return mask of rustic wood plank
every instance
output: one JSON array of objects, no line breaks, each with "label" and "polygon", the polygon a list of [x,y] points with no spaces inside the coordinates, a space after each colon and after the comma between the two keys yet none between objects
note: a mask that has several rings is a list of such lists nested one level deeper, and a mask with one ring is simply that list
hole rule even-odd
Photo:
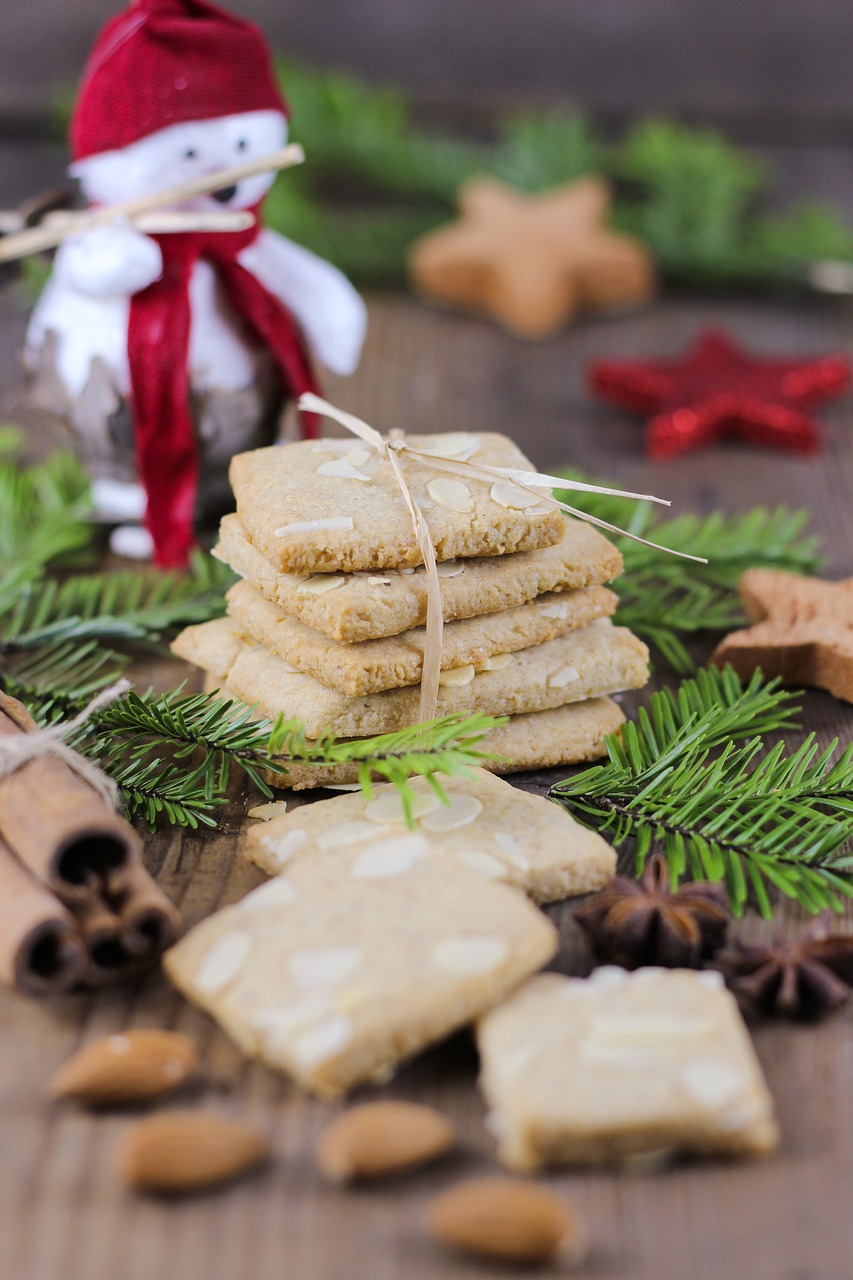
[{"label": "rustic wood plank", "polygon": [[[592,111],[620,119],[650,110],[689,114],[700,120],[726,120],[744,135],[824,144],[832,137],[849,143],[853,119],[848,84],[853,39],[847,6],[835,0],[818,0],[806,7],[794,0],[745,4],[732,0],[647,0],[640,7],[629,0],[608,0],[594,5],[566,4],[564,0],[467,0],[397,0],[393,7],[376,1],[357,5],[341,0],[230,0],[230,9],[261,24],[275,47],[317,62],[350,68],[379,83],[402,83],[424,100],[504,103],[509,100],[572,100]],[[122,6],[112,0],[4,0],[0,52],[0,118],[21,127],[42,122],[58,88],[75,84],[97,27]]]},{"label": "rustic wood plank", "polygon": [[[494,1168],[475,1081],[476,1059],[467,1036],[459,1036],[403,1069],[388,1092],[440,1106],[458,1121],[464,1148],[454,1163],[369,1192],[339,1193],[321,1185],[310,1162],[313,1142],[334,1109],[309,1101],[273,1073],[246,1063],[218,1030],[155,977],[128,990],[37,1004],[6,993],[0,999],[5,1051],[0,1058],[0,1274],[22,1280],[146,1280],[172,1275],[191,1280],[250,1275],[255,1280],[341,1280],[353,1276],[382,1280],[450,1280],[494,1274],[493,1270],[438,1257],[422,1234],[423,1213],[429,1197],[454,1177]],[[371,332],[361,372],[345,384],[329,379],[328,393],[384,429],[508,431],[544,467],[572,462],[631,486],[650,487],[674,499],[675,510],[746,507],[758,500],[808,505],[829,548],[835,573],[853,572],[853,516],[848,497],[853,443],[850,400],[826,412],[827,453],[811,462],[746,448],[725,447],[656,467],[643,460],[638,422],[589,401],[584,390],[584,367],[589,358],[672,351],[707,323],[723,324],[761,350],[817,352],[850,349],[853,326],[848,308],[830,302],[677,297],[641,314],[584,323],[541,347],[520,344],[484,325],[439,314],[403,298],[371,299]],[[656,1175],[559,1173],[547,1181],[576,1200],[594,1232],[595,1254],[586,1273],[610,1280],[721,1280],[730,1277],[847,1280],[853,1235],[848,1205],[853,1137],[849,1073],[853,1042],[853,1010],[816,1027],[760,1026],[755,1039],[780,1111],[784,1137],[781,1153],[758,1165],[696,1164]],[[90,1117],[45,1101],[49,1075],[76,1044],[112,1030],[145,1024],[177,1027],[198,1038],[205,1077],[187,1101],[247,1115],[271,1132],[276,1152],[274,1167],[223,1193],[175,1204],[133,1199],[121,1190],[112,1172],[112,1149],[129,1116]],[[217,833],[163,832],[148,842],[148,861],[191,924],[216,907],[239,898],[261,878],[237,854],[237,836],[248,801],[239,787]],[[20,307],[7,296],[0,311],[0,372],[4,417],[17,412],[22,392],[13,352],[24,325]],[[853,735],[853,710],[817,693],[809,697],[804,723],[826,740]],[[578,969],[583,952],[563,907],[551,909],[564,931],[563,967]],[[159,685],[175,684],[180,668],[166,664],[154,671]],[[521,781],[539,789],[549,780],[539,774]]]}]

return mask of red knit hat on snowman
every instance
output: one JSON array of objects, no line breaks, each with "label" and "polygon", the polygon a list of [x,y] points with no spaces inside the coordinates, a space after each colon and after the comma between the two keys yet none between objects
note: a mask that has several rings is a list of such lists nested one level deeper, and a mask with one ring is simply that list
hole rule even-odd
[{"label": "red knit hat on snowman", "polygon": [[[194,541],[193,529],[198,479],[198,453],[189,388],[190,280],[195,264],[203,257],[216,269],[230,302],[258,343],[272,351],[283,388],[293,398],[318,389],[302,335],[290,310],[238,261],[239,254],[258,236],[260,220],[247,232],[193,232],[156,236],[164,262],[162,278],[131,298],[128,343],[137,466],[147,497],[146,525],[153,538],[156,562],[166,568],[185,564]],[[288,112],[275,80],[269,49],[258,28],[203,0],[138,0],[104,27],[89,57],[71,124],[70,137],[75,161],[123,148],[171,126],[257,111]],[[307,435],[317,430],[313,418],[302,417]]]},{"label": "red knit hat on snowman", "polygon": [[106,24],[90,53],[71,125],[70,138],[75,161],[105,151],[119,149],[170,125],[259,110],[276,110],[287,116],[287,107],[278,88],[267,43],[257,27],[203,0],[138,0]]}]

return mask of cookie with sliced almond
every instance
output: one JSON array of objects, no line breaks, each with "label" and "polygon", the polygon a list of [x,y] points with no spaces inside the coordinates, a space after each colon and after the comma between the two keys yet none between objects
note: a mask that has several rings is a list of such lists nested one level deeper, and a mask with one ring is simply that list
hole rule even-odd
[{"label": "cookie with sliced almond", "polygon": [[[648,678],[648,649],[625,627],[612,626],[605,616],[549,641],[506,654],[506,661],[477,670],[473,663],[442,672],[435,715],[463,714],[514,715],[566,706],[644,685]],[[298,670],[247,634],[235,618],[225,617],[185,628],[171,645],[174,653],[226,683],[230,693],[273,720],[280,714],[298,719],[310,739],[329,733],[345,737],[370,736],[394,732],[417,722],[421,689],[416,685],[351,697]]]},{"label": "cookie with sliced almond", "polygon": [[491,1109],[490,1127],[498,1140],[498,1158],[510,1168],[526,1172],[551,1164],[587,1164],[668,1158],[679,1154],[753,1156],[771,1151],[779,1139],[772,1098],[736,1003],[717,972],[645,967],[632,972],[606,965],[584,980],[551,974],[539,975],[479,1022],[478,1039],[481,1061],[480,1086]]},{"label": "cookie with sliced almond", "polygon": [[[427,607],[427,576],[423,567],[347,574],[287,574],[276,569],[251,542],[236,513],[223,517],[214,554],[263,597],[306,626],[337,642],[354,643],[396,635],[424,625]],[[544,593],[561,592],[605,584],[620,575],[623,561],[619,551],[588,523],[565,516],[561,540],[549,547],[498,556],[465,557],[442,561],[438,570],[441,602],[445,622],[491,615],[520,605]]]},{"label": "cookie with sliced almond", "polygon": [[[576,822],[565,810],[542,797],[520,790],[481,769],[471,769],[466,775],[441,780],[448,801],[445,805],[424,778],[411,778],[411,822],[433,851],[489,880],[511,884],[542,904],[601,889],[615,872],[616,854],[612,847],[596,833]],[[294,858],[312,857],[325,850],[366,850],[394,835],[406,836],[406,807],[398,789],[389,784],[379,784],[368,800],[360,791],[317,802],[253,825],[246,834],[245,851],[250,859],[271,875],[281,873]]]},{"label": "cookie with sliced almond", "polygon": [[[417,684],[422,678],[427,629],[423,626],[395,636],[348,644],[335,641],[306,625],[267,599],[243,580],[230,589],[226,597],[229,615],[247,634],[296,671],[312,677],[350,698]],[[445,686],[467,683],[477,671],[504,671],[510,664],[510,654],[582,628],[613,613],[617,603],[616,595],[601,585],[571,591],[546,593],[533,600],[498,612],[446,624],[442,635],[441,666]],[[465,571],[461,560],[439,566],[439,579]]]},{"label": "cookie with sliced almond", "polygon": [[205,919],[165,955],[166,972],[183,993],[211,1014],[245,1052],[292,1076],[299,1084],[323,1097],[337,1097],[360,1083],[387,1080],[400,1062],[492,1008],[550,959],[556,948],[556,932],[548,919],[517,890],[490,880],[432,849],[427,832],[377,824],[377,837],[367,844],[323,850],[293,861],[288,870],[246,896],[241,902]]},{"label": "cookie with sliced almond", "polygon": [[[331,438],[254,450],[233,457],[229,472],[240,522],[251,542],[278,571],[305,575],[410,568],[422,563],[417,541],[412,536],[411,517],[389,460],[357,438]],[[480,477],[472,470],[463,476],[446,471],[445,464],[465,463],[530,473],[535,469],[510,438],[494,433],[456,432],[407,436],[407,446],[436,458],[436,465],[408,458],[401,463],[412,494],[426,519],[439,562],[459,556],[499,555],[549,546],[561,541],[564,522],[560,510],[534,493],[506,481]]]}]

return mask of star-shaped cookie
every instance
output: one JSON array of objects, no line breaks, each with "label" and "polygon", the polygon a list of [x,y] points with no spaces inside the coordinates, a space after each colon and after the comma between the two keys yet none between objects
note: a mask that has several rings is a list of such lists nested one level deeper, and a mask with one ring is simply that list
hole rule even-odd
[{"label": "star-shaped cookie", "polygon": [[751,569],[742,576],[739,589],[747,614],[754,625],[747,629],[731,633],[719,644],[710,661],[717,666],[732,665],[741,677],[748,677],[759,666],[766,678],[779,676],[786,685],[809,686],[826,690],[838,698],[853,702],[853,578],[834,582],[766,569]]},{"label": "star-shaped cookie", "polygon": [[720,331],[710,330],[702,334],[689,352],[674,360],[600,361],[589,369],[590,388],[602,398],[639,414],[651,415],[645,438],[648,455],[662,460],[723,439],[739,438],[749,443],[774,446],[802,453],[814,453],[820,446],[819,428],[808,410],[843,392],[849,384],[850,366],[843,357],[768,359],[753,357]]},{"label": "star-shaped cookie", "polygon": [[607,184],[596,178],[586,178],[538,195],[525,195],[494,179],[473,179],[460,189],[460,220],[423,237],[411,249],[409,265],[414,290],[427,299],[494,320],[519,337],[539,340],[556,332],[579,312],[622,309],[648,302],[655,290],[655,276],[650,256],[639,242],[608,230],[605,224],[611,196]]}]

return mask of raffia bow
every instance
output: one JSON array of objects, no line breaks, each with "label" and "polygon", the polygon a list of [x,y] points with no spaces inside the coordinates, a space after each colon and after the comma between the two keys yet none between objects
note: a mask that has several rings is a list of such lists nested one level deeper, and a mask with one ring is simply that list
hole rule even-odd
[{"label": "raffia bow", "polygon": [[115,809],[118,798],[118,789],[113,781],[92,763],[69,746],[66,739],[82,726],[99,710],[115,701],[131,687],[130,682],[123,679],[96,695],[72,720],[0,738],[0,778],[11,776],[31,761],[47,756],[59,758],[96,792],[110,809]]},{"label": "raffia bow", "polygon": [[427,613],[419,715],[420,722],[432,720],[436,713],[440,676],[443,633],[443,614],[434,543],[426,519],[410,489],[401,464],[403,458],[468,479],[496,482],[510,482],[539,501],[589,523],[661,551],[701,563],[708,563],[703,558],[665,548],[573,507],[554,497],[550,490],[555,487],[670,505],[669,501],[652,496],[623,491],[523,469],[495,467],[460,459],[449,459],[412,447],[401,430],[394,430],[386,437],[361,419],[340,409],[313,393],[306,393],[299,398],[298,409],[328,417],[362,440],[389,463],[410,514],[427,576]]}]

